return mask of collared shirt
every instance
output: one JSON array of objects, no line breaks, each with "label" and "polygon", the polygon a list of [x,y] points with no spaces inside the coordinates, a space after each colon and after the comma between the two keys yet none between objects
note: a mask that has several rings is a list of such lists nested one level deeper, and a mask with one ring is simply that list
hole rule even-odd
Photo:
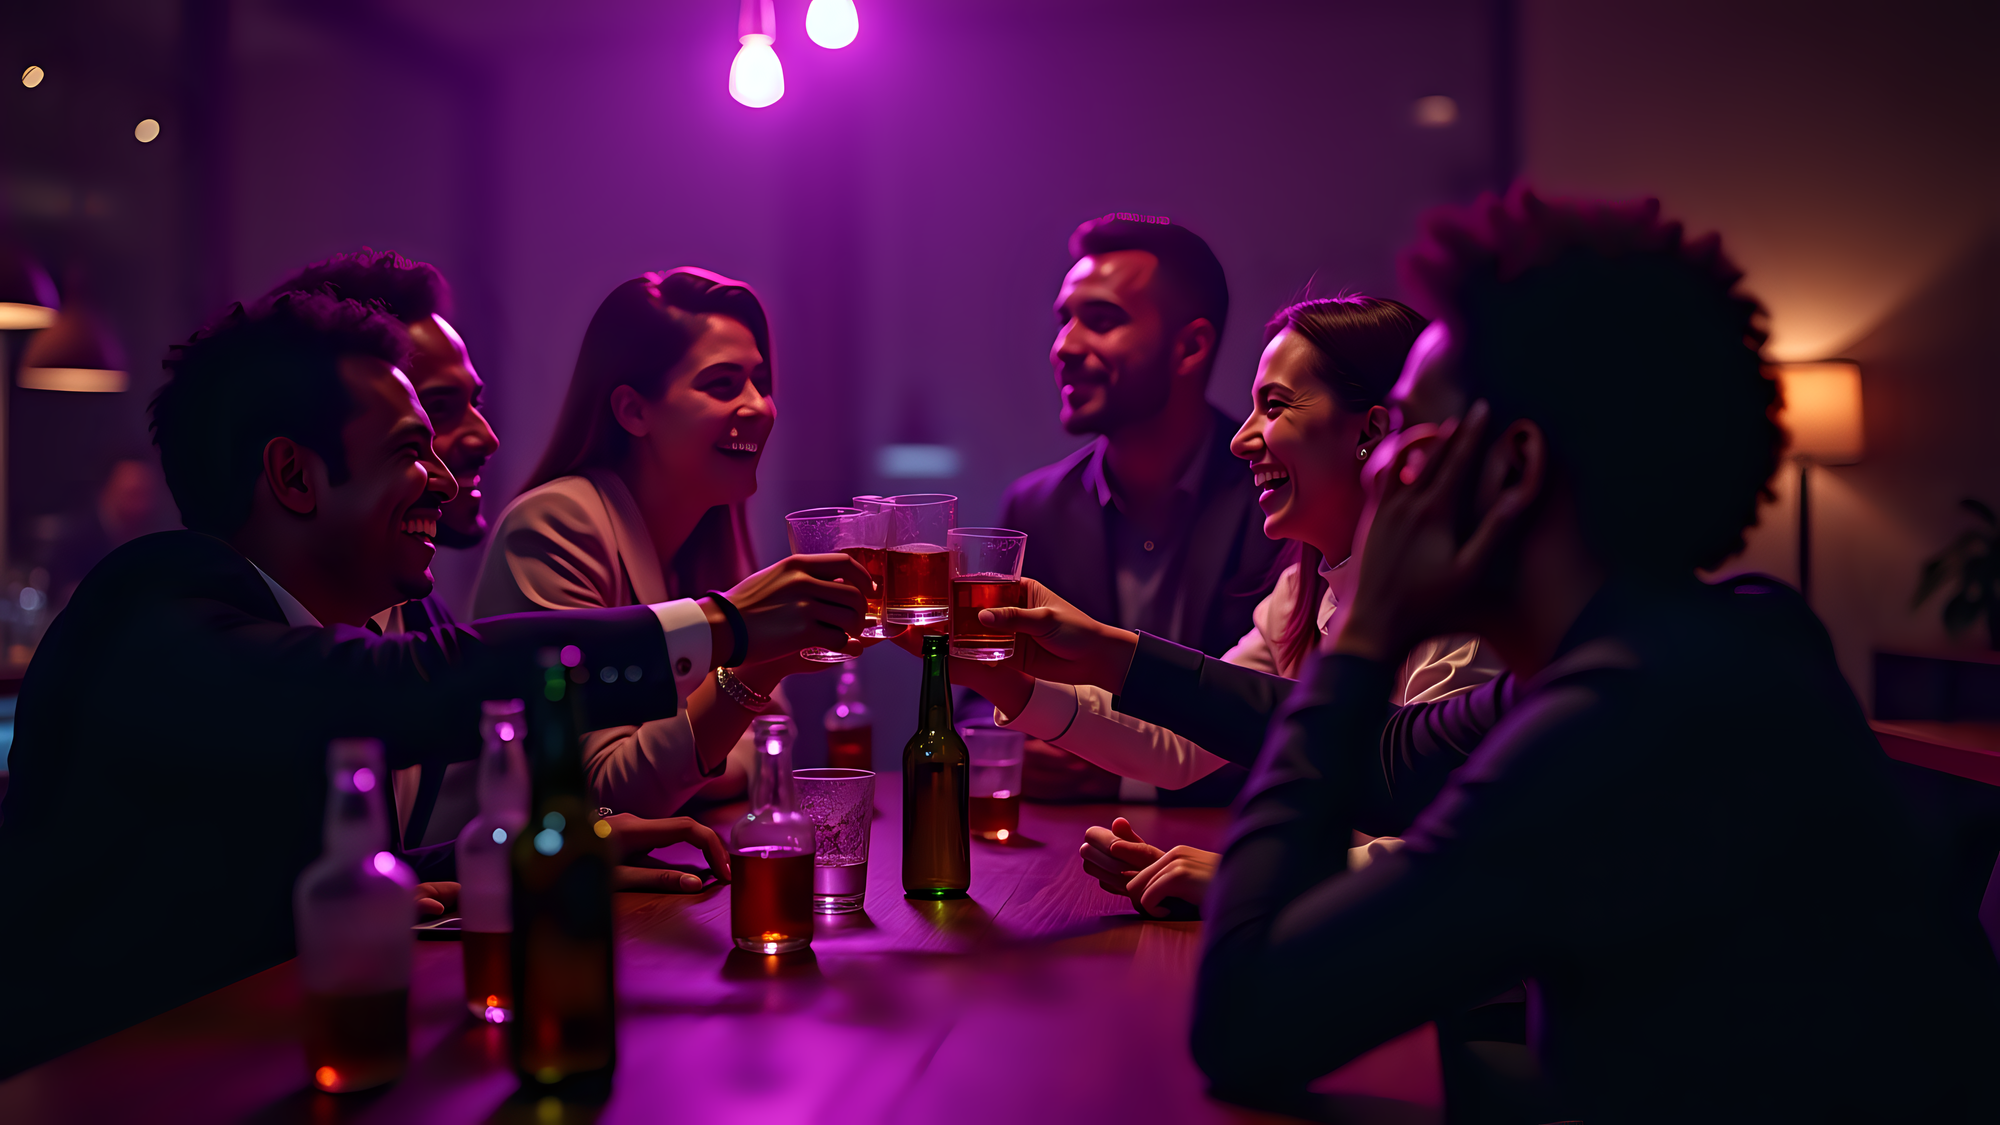
[{"label": "collared shirt", "polygon": [[1210,416],[1195,446],[1196,451],[1175,484],[1158,526],[1142,525],[1132,514],[1108,473],[1108,439],[1100,438],[1082,479],[1105,511],[1107,545],[1111,557],[1120,626],[1165,637],[1182,637],[1193,624],[1182,620],[1186,608],[1181,588],[1188,534],[1198,512],[1215,422]]}]

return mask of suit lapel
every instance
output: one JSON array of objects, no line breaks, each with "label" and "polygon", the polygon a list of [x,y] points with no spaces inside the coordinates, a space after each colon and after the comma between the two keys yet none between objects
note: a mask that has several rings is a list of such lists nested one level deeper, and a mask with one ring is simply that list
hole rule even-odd
[{"label": "suit lapel", "polygon": [[602,496],[609,515],[616,546],[635,604],[653,604],[669,600],[663,571],[653,543],[634,499],[622,480],[613,472],[604,468],[592,468],[584,472]]},{"label": "suit lapel", "polygon": [[1119,620],[1114,571],[1109,558],[1105,509],[1085,478],[1096,458],[1085,458],[1061,492],[1064,509],[1055,523],[1066,530],[1066,540],[1049,546],[1061,561],[1057,572],[1063,574],[1063,583],[1056,591],[1075,606],[1099,621],[1114,622]]},{"label": "suit lapel", "polygon": [[1219,448],[1211,446],[1197,514],[1189,533],[1181,587],[1182,604],[1180,618],[1189,632],[1189,643],[1198,648],[1206,636],[1230,558],[1244,536],[1242,526],[1250,491],[1240,486],[1246,475],[1239,459],[1229,452],[1227,444],[1233,433],[1226,418],[1217,413]]}]

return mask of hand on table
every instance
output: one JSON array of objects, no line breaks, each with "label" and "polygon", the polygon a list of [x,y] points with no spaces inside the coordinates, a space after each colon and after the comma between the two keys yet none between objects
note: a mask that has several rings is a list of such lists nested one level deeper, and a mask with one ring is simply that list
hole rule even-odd
[{"label": "hand on table", "polygon": [[440,917],[456,909],[460,888],[460,883],[449,881],[419,883],[414,889],[419,918],[433,918]]},{"label": "hand on table", "polygon": [[1086,873],[1097,879],[1106,890],[1131,898],[1143,916],[1165,918],[1174,912],[1170,897],[1198,910],[1219,863],[1219,854],[1181,845],[1165,851],[1146,843],[1126,819],[1119,817],[1109,829],[1094,826],[1086,830],[1085,843],[1080,850]]},{"label": "hand on table", "polygon": [[[844,651],[864,626],[865,594],[872,582],[861,564],[843,553],[792,555],[742,580],[724,594],[743,616],[749,635],[748,664],[795,657],[798,650],[815,646]],[[733,650],[734,640],[726,615],[710,601],[701,603],[711,628],[718,667]]]},{"label": "hand on table", "polygon": [[[612,828],[614,848],[621,857],[629,858],[677,843],[693,844],[705,853],[711,870],[721,882],[729,882],[731,875],[727,851],[715,830],[687,817],[648,819],[628,814],[614,814],[603,821]],[[622,864],[614,869],[612,890],[638,890],[672,893],[696,893],[702,889],[703,880],[694,873]]]}]

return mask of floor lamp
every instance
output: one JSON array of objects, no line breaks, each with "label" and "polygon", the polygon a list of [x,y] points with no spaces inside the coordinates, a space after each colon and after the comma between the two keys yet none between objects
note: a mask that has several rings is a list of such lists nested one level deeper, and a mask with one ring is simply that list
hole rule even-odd
[{"label": "floor lamp", "polygon": [[1779,420],[1790,436],[1789,454],[1798,466],[1798,570],[1800,591],[1809,601],[1811,596],[1811,533],[1809,493],[1812,466],[1858,463],[1864,452],[1860,366],[1847,360],[1776,364],[1784,401]]}]

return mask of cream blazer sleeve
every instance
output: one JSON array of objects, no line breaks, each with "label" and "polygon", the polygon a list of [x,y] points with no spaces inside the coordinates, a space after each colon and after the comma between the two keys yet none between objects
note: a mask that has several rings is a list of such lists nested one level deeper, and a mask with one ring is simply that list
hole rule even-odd
[{"label": "cream blazer sleeve", "polygon": [[[473,607],[475,617],[546,610],[613,607],[639,604],[632,578],[618,548],[620,528],[611,506],[588,477],[563,477],[522,495],[506,508],[494,527],[476,586]],[[646,817],[672,817],[712,776],[701,772],[692,731],[684,712],[667,719],[588,732],[583,739],[584,766],[598,805]]]}]

